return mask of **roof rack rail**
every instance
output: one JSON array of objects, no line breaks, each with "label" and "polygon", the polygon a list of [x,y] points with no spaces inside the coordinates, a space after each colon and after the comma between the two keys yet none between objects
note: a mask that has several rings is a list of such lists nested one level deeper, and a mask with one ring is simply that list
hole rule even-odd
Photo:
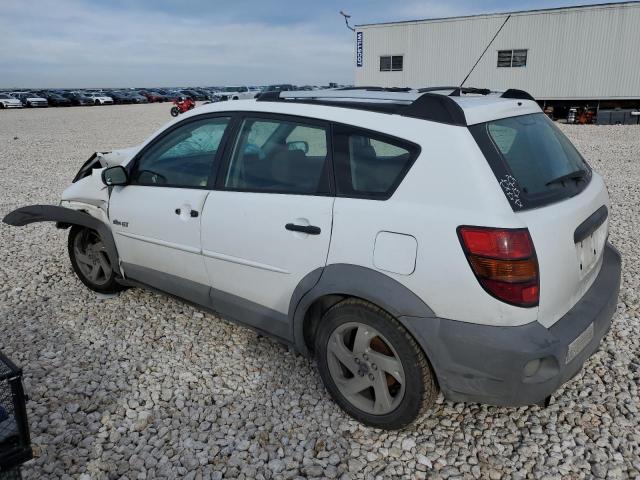
[{"label": "roof rack rail", "polygon": [[466,87],[456,87],[453,92],[450,93],[450,96],[461,96],[461,94],[471,94],[488,95],[493,92],[489,89],[484,88]]},{"label": "roof rack rail", "polygon": [[443,91],[451,90],[450,96],[460,96],[463,94],[469,94],[488,95],[494,93],[501,93],[500,98],[535,100],[528,92],[517,89],[509,89],[503,92],[484,88],[470,87],[448,86],[436,86],[430,87],[420,88],[416,90],[421,93]]},{"label": "roof rack rail", "polygon": [[527,92],[522,90],[516,89],[508,89],[501,94],[501,98],[516,99],[530,100],[535,101],[535,98]]},{"label": "roof rack rail", "polygon": [[420,93],[425,93],[437,91],[455,90],[456,89],[460,87],[454,86],[433,86],[431,87],[427,87],[416,89]]},{"label": "roof rack rail", "polygon": [[356,90],[371,91],[398,92],[409,92],[413,89],[409,87],[390,87],[368,86],[360,86],[358,87],[342,87],[334,90],[343,91],[352,91]]},{"label": "roof rack rail", "polygon": [[422,94],[412,103],[404,108],[400,114],[405,116],[427,120],[459,126],[467,126],[466,118],[463,110],[458,103],[448,96],[441,95],[427,92]]},{"label": "roof rack rail", "polygon": [[[529,100],[535,99],[525,91],[514,89],[509,89],[504,92],[498,92],[487,89],[468,87],[428,87],[416,90],[405,88],[367,87],[348,87],[341,89],[306,91],[298,91],[266,92],[258,95],[255,101],[264,102],[291,102],[365,110],[390,114],[394,114],[458,126],[467,126],[466,117],[463,109],[453,97],[459,97],[463,94],[477,94],[481,95],[500,94],[501,98]],[[436,93],[444,90],[453,90],[448,94]]]},{"label": "roof rack rail", "polygon": [[290,102],[358,109],[390,114],[396,114],[404,116],[459,126],[467,126],[466,119],[463,109],[449,96],[432,93],[419,93],[415,91],[407,91],[403,90],[399,91],[344,91],[336,90],[316,91],[266,92],[258,96],[256,101],[263,102]]}]

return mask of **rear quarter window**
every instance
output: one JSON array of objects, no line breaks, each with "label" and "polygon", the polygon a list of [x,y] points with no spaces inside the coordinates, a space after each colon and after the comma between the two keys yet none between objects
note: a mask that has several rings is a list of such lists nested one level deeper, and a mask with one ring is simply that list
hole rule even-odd
[{"label": "rear quarter window", "polygon": [[411,142],[365,130],[340,125],[334,127],[334,157],[337,195],[342,196],[383,200],[389,198],[403,179],[418,155],[420,151],[419,147]]}]

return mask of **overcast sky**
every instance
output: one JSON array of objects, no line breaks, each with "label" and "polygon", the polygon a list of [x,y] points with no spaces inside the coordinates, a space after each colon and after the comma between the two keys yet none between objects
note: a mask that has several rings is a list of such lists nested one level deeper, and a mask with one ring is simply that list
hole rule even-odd
[{"label": "overcast sky", "polygon": [[300,84],[353,83],[354,74],[353,55],[354,38],[337,12],[344,10],[351,15],[354,24],[543,8],[602,2],[585,0],[532,0],[524,3],[513,0],[428,0],[424,1],[376,0],[226,0],[0,0],[0,87],[43,87],[209,86],[214,85],[288,83]]}]

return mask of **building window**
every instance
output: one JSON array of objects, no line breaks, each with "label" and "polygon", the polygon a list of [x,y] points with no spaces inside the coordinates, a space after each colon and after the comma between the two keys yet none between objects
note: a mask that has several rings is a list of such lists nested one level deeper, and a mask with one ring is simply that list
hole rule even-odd
[{"label": "building window", "polygon": [[519,49],[517,50],[502,50],[498,51],[497,67],[525,67],[527,62],[527,57],[528,49]]},{"label": "building window", "polygon": [[380,56],[380,71],[403,71],[403,55],[395,55],[393,56]]}]

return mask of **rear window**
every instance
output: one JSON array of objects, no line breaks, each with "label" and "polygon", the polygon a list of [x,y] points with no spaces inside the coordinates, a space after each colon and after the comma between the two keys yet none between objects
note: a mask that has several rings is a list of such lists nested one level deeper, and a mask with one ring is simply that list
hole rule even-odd
[{"label": "rear window", "polygon": [[585,188],[591,177],[591,170],[580,154],[566,137],[546,115],[541,113],[507,118],[469,127],[493,170],[505,194],[515,209],[534,208],[574,196]]}]

